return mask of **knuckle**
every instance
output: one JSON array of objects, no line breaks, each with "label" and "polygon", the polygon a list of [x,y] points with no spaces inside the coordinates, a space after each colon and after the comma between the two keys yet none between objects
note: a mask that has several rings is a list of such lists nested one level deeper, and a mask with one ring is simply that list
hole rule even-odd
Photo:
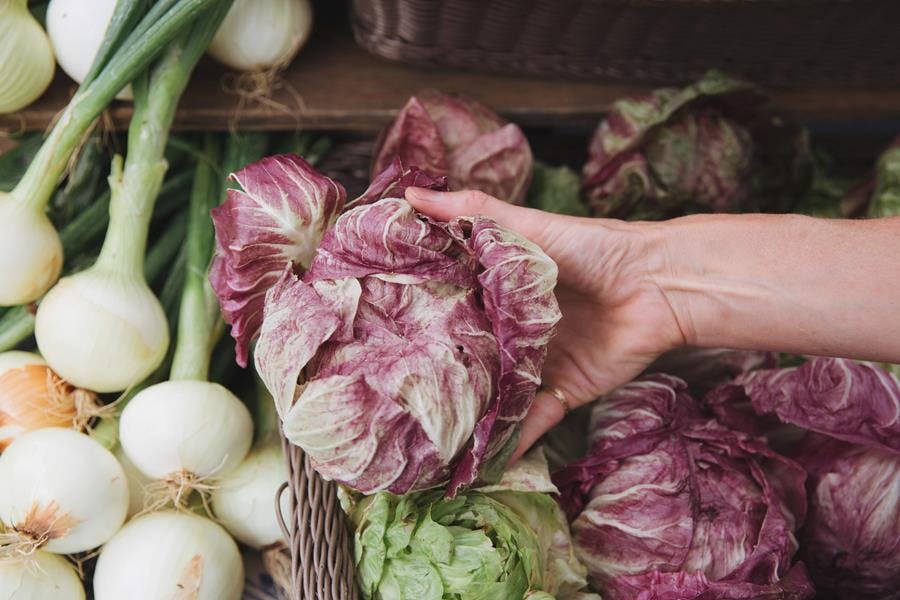
[{"label": "knuckle", "polygon": [[478,190],[471,190],[467,192],[468,195],[466,200],[469,207],[476,212],[484,210],[494,198],[483,192]]}]

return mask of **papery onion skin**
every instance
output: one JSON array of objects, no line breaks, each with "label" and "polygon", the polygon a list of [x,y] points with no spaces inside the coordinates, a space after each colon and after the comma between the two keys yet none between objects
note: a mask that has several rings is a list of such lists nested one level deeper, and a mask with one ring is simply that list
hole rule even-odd
[{"label": "papery onion skin", "polygon": [[120,421],[120,439],[124,451],[137,468],[147,476],[156,479],[164,479],[182,471],[201,478],[223,476],[239,465],[246,455],[252,442],[253,428],[252,418],[246,406],[233,394],[221,385],[209,382],[176,380],[160,383],[141,391],[124,408]]},{"label": "papery onion skin", "polygon": [[78,407],[76,403],[75,389],[60,378],[48,366],[30,364],[0,372],[0,450],[4,449],[19,435],[25,432],[46,427],[72,427],[78,416]]},{"label": "papery onion skin", "polygon": [[14,112],[27,106],[42,95],[53,79],[55,67],[53,51],[46,34],[37,21],[28,10],[26,0],[4,0],[0,5],[0,114]]},{"label": "papery onion skin", "polygon": [[30,303],[41,297],[58,279],[63,263],[63,251],[59,235],[45,214],[17,205],[18,201],[7,193],[0,193],[0,222],[4,226],[0,238],[0,273],[3,281],[0,287],[0,306],[11,306]]},{"label": "papery onion skin", "polygon": [[[217,482],[211,496],[213,510],[218,521],[237,539],[247,545],[257,549],[285,540],[276,517],[274,502],[278,489],[289,477],[280,444],[272,443],[252,450],[242,463],[226,477]],[[280,499],[282,515],[289,515],[289,495],[285,492]]]},{"label": "papery onion skin", "polygon": [[312,8],[309,0],[236,0],[217,31],[208,49],[210,56],[229,67],[241,71],[253,71],[282,68],[290,63],[309,37],[312,26]]},{"label": "papery onion skin", "polygon": [[222,527],[205,518],[193,514],[165,511],[143,515],[129,522],[103,547],[97,562],[93,583],[95,600],[158,600],[162,598],[189,598],[193,600],[240,600],[243,588],[243,566],[237,545]]},{"label": "papery onion skin", "polygon": [[[111,453],[87,435],[63,428],[46,428],[23,434],[0,455],[0,508],[0,518],[4,525],[22,531],[48,529],[50,539],[41,548],[49,552],[67,554],[90,550],[107,541],[121,526],[125,519],[128,505],[128,490],[124,472]],[[33,516],[39,517],[34,523],[23,523]]]},{"label": "papery onion skin", "polygon": [[0,597],[4,600],[42,600],[51,598],[55,600],[85,600],[84,587],[73,565],[60,556],[42,551],[38,551],[26,560],[20,561],[0,561]]},{"label": "papery onion skin", "polygon": [[139,383],[152,373],[162,362],[169,344],[169,330],[165,314],[158,300],[143,280],[121,275],[96,267],[60,280],[42,301],[36,317],[35,334],[39,349],[49,365],[66,380],[79,387],[103,393],[121,391]]}]

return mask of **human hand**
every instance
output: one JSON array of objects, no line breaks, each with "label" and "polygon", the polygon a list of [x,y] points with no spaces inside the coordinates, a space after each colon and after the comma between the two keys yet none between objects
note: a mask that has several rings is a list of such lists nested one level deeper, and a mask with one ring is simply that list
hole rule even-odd
[{"label": "human hand", "polygon": [[555,388],[562,393],[570,410],[582,405],[634,378],[664,351],[684,344],[685,338],[674,312],[665,295],[656,283],[654,274],[665,269],[665,252],[659,252],[652,227],[638,227],[620,221],[563,216],[512,205],[477,191],[438,192],[421,188],[407,188],[406,199],[419,211],[438,220],[448,220],[457,216],[483,215],[524,236],[540,246],[559,266],[559,278],[556,293],[562,314],[556,335],[550,344],[542,378],[545,389],[538,392],[533,405],[521,425],[519,446],[511,459],[516,459],[548,430],[561,420],[565,413],[563,403],[547,390]]}]

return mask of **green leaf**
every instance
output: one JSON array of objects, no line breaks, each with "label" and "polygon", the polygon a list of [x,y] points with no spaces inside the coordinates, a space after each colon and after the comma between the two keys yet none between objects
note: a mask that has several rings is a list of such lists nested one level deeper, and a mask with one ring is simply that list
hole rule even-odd
[{"label": "green leaf", "polygon": [[[384,599],[395,598],[399,600],[441,600],[444,596],[444,586],[437,569],[428,561],[416,556],[394,558],[391,562],[385,577],[387,586],[379,591],[379,596]],[[397,590],[389,593],[388,589]]]},{"label": "green leaf", "polygon": [[567,167],[551,167],[535,161],[532,180],[526,200],[526,205],[543,211],[576,216],[588,216],[587,206],[581,200],[581,183],[578,175]]},{"label": "green leaf", "polygon": [[900,216],[900,147],[894,147],[883,153],[877,164],[876,186],[869,209],[869,217],[879,217]]}]

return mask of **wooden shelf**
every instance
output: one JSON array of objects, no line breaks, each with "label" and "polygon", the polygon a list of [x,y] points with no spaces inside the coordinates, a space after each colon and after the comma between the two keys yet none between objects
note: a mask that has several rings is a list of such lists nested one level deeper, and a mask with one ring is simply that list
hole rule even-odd
[{"label": "wooden shelf", "polygon": [[[174,126],[180,129],[222,130],[232,126],[248,129],[282,130],[299,128],[375,132],[387,123],[413,92],[429,87],[468,94],[520,124],[535,126],[558,125],[593,125],[616,98],[648,91],[647,86],[577,81],[562,81],[450,71],[424,70],[389,62],[370,55],[355,45],[347,23],[337,19],[326,19],[318,24],[312,39],[284,75],[284,83],[274,94],[270,105],[250,104],[239,109],[240,101],[236,94],[224,92],[229,78],[223,69],[210,61],[204,61],[197,70],[183,100]],[[772,91],[773,103],[780,110],[813,120],[900,119],[900,89],[814,89]],[[0,131],[45,129],[68,100],[76,85],[61,73],[41,100],[19,113],[0,116]],[[129,103],[116,102],[108,111],[113,126],[124,129],[132,112]]]}]

